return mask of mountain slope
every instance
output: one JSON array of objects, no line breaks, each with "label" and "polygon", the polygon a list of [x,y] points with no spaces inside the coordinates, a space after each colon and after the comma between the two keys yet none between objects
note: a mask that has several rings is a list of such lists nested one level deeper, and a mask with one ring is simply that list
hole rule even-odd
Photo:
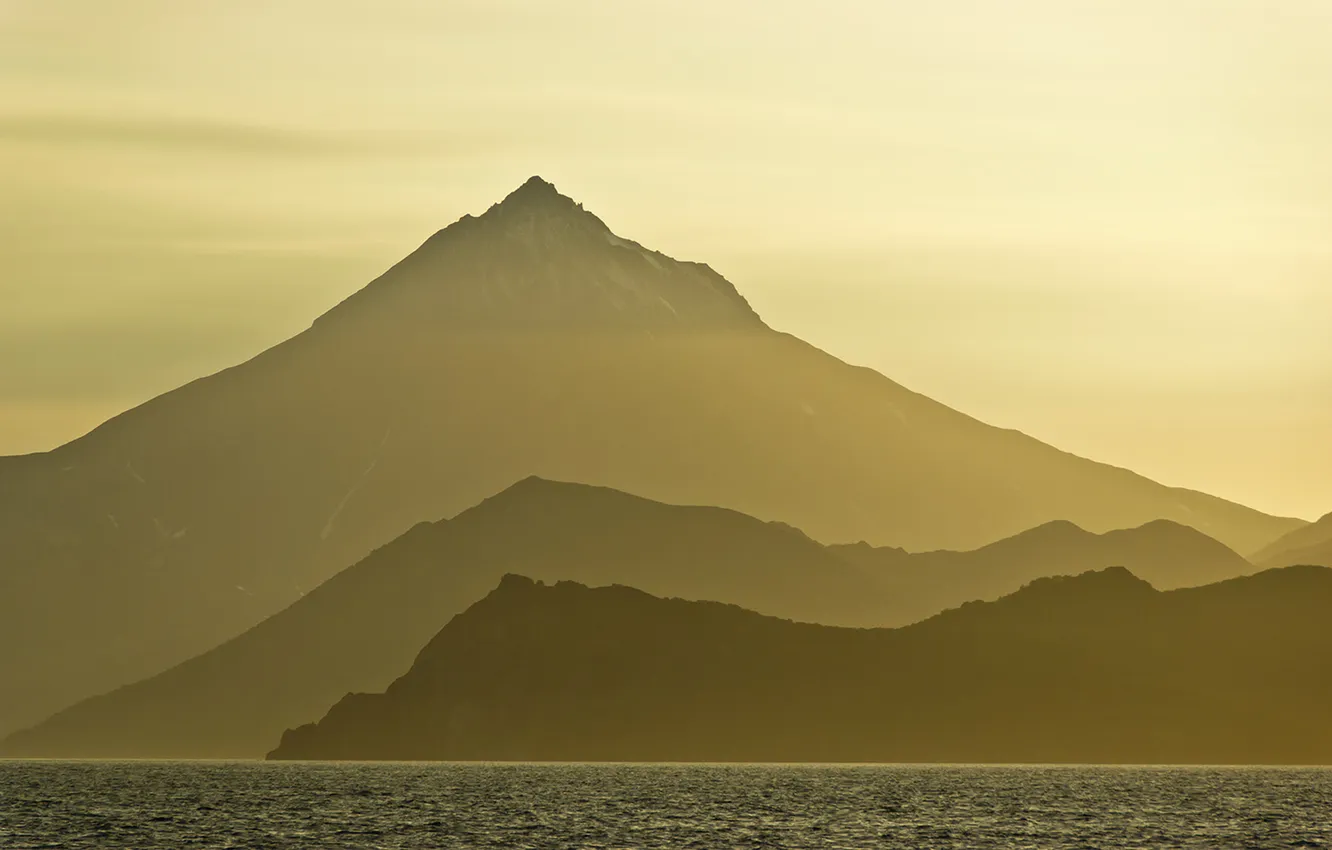
[{"label": "mountain slope", "polygon": [[1281,554],[1268,560],[1266,566],[1273,567],[1297,565],[1315,565],[1332,567],[1332,540],[1323,543]]},{"label": "mountain slope", "polygon": [[1332,566],[1332,512],[1317,522],[1291,532],[1255,553],[1251,560],[1255,563],[1267,567],[1276,567],[1305,564],[1310,565]]},{"label": "mountain slope", "polygon": [[1332,730],[1325,721],[1332,699],[1332,634],[1318,622],[1332,601],[1332,569],[1292,568],[1210,586],[1162,593],[1121,569],[1037,582],[997,602],[972,604],[900,630],[854,630],[786,622],[725,605],[659,599],[625,587],[591,589],[568,582],[549,587],[515,576],[444,628],[421,652],[410,671],[381,694],[347,695],[319,722],[286,733],[274,758],[521,760],[1142,763],[1332,763]]},{"label": "mountain slope", "polygon": [[664,505],[603,488],[528,478],[449,521],[420,525],[236,639],[155,677],[81,703],[0,744],[5,755],[61,757],[261,757],[284,728],[313,717],[350,689],[381,689],[407,669],[420,647],[453,615],[482,597],[508,571],[519,569],[549,579],[572,578],[595,584],[632,582],[664,595],[732,601],[786,617],[861,625],[879,622],[880,596],[874,582],[797,531],[723,509]]},{"label": "mountain slope", "polygon": [[597,483],[675,503],[720,505],[796,525],[823,541],[861,540],[911,548],[970,548],[1061,517],[1098,532],[1170,517],[1246,552],[1298,526],[1206,495],[1161,486],[1130,472],[1076,458],[1015,432],[995,429],[766,327],[731,285],[706,266],[676,261],[621,238],[548,184],[534,179],[483,215],[460,220],[294,338],[242,364],[153,399],[53,452],[0,461],[0,730],[16,728],[83,697],[150,675],[238,634],[418,522],[450,516],[527,474]]},{"label": "mountain slope", "polygon": [[247,633],[159,675],[79,703],[0,744],[0,754],[49,757],[257,757],[286,729],[317,715],[345,692],[381,690],[406,669],[417,650],[453,616],[481,598],[506,571],[523,571],[547,580],[574,579],[593,584],[632,584],[662,595],[725,601],[799,620],[861,626],[906,624],[973,599],[996,599],[1034,578],[1123,564],[1177,584],[1180,578],[1215,580],[1251,572],[1252,566],[1229,550],[1194,531],[1163,522],[1098,537],[1066,523],[1054,523],[970,553],[940,552],[917,554],[858,546],[825,548],[791,527],[761,521],[725,509],[669,506],[603,488],[528,478],[452,520],[417,527]]},{"label": "mountain slope", "polygon": [[912,553],[893,548],[872,548],[865,544],[832,546],[831,550],[847,561],[860,566],[884,588],[889,617],[884,619],[886,626],[914,622],[970,600],[994,600],[1038,578],[1118,566],[1125,567],[1159,589],[1167,590],[1216,582],[1256,572],[1254,566],[1231,549],[1195,530],[1169,521],[1157,520],[1139,527],[1094,534],[1066,521],[1054,521],[973,551],[939,551]]}]

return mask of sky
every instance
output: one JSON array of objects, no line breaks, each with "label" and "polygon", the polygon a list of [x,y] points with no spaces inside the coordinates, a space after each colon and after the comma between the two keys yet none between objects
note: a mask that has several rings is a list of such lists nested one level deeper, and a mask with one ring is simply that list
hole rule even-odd
[{"label": "sky", "polygon": [[312,319],[464,213],[479,213],[535,173],[549,179],[623,235],[678,258],[705,261],[727,276],[770,324],[986,421],[1025,432],[1070,451],[1277,513],[1314,519],[1332,510],[1332,132],[1332,7],[1328,0],[831,0],[818,4],[785,0],[529,0],[0,0],[0,454],[48,450],[166,389],[237,362],[307,327]]}]

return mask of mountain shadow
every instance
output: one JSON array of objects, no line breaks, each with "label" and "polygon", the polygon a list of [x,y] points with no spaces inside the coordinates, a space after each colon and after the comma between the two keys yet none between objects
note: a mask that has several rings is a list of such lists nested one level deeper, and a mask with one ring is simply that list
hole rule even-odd
[{"label": "mountain shadow", "polygon": [[421,651],[410,671],[381,694],[348,694],[317,723],[289,730],[271,759],[430,759],[435,760],[1277,764],[1332,764],[1332,727],[1325,721],[1332,698],[1332,635],[1323,622],[1332,602],[1332,569],[1309,567],[1279,570],[1205,587],[1161,592],[1122,569],[1038,581],[994,603],[975,603],[898,630],[860,630],[794,623],[715,603],[662,599],[625,587],[590,589],[567,581],[550,587],[515,575],[443,629]]},{"label": "mountain shadow", "polygon": [[675,260],[616,235],[598,218],[535,177],[482,215],[460,219],[297,336],[246,362],[153,399],[53,452],[0,460],[0,729],[16,729],[82,697],[148,676],[238,635],[417,523],[455,514],[526,474],[601,484],[676,503],[720,505],[796,525],[823,541],[865,541],[914,549],[975,547],[1061,517],[1098,532],[1168,517],[1247,552],[1301,525],[1067,454],[1024,435],[989,426],[767,327],[730,283],[706,265]]},{"label": "mountain shadow", "polygon": [[158,676],[82,702],[0,744],[0,754],[48,757],[255,757],[264,754],[285,728],[307,721],[347,692],[382,690],[409,667],[419,648],[453,616],[483,597],[506,572],[521,571],[548,580],[573,579],[590,584],[630,584],[660,595],[729,602],[790,619],[856,626],[907,624],[972,599],[995,599],[1036,577],[1125,564],[1180,584],[1181,579],[1215,580],[1251,572],[1253,567],[1223,546],[1193,530],[1161,523],[1098,537],[1066,523],[1050,525],[971,553],[908,553],[864,547],[823,547],[795,529],[718,508],[670,506],[599,487],[529,478],[451,520],[419,526],[252,630]]}]

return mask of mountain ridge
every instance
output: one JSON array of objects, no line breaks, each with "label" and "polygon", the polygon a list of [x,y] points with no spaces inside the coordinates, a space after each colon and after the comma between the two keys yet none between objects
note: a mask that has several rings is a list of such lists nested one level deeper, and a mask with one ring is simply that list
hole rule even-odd
[{"label": "mountain ridge", "polygon": [[[538,761],[672,761],[1203,764],[1325,764],[1332,761],[1332,733],[1324,721],[1332,679],[1288,662],[1291,651],[1318,648],[1328,657],[1332,638],[1314,616],[1332,602],[1332,569],[1297,566],[1202,587],[1162,592],[1121,568],[1035,581],[996,602],[969,604],[905,628],[859,630],[795,623],[716,603],[663,599],[626,587],[589,588],[571,581],[547,585],[512,575],[427,642],[408,672],[379,694],[346,694],[317,722],[287,731],[269,758]],[[1235,629],[1237,618],[1253,626],[1253,631]]]},{"label": "mountain ridge", "polygon": [[1313,523],[1292,531],[1255,553],[1251,559],[1254,563],[1267,567],[1278,567],[1305,564],[1332,566],[1332,512]]},{"label": "mountain ridge", "polygon": [[262,755],[286,715],[315,710],[350,687],[383,686],[408,667],[421,645],[453,614],[483,595],[497,578],[517,566],[552,579],[581,577],[593,583],[631,582],[681,597],[735,599],[786,616],[864,623],[874,621],[876,584],[808,538],[726,508],[665,505],[607,488],[528,477],[449,519],[419,524],[305,595],[289,607],[223,644],[154,676],[70,706],[32,728],[0,740],[0,753],[78,756],[249,757]]},{"label": "mountain ridge", "polygon": [[[1020,537],[1021,546],[993,545],[971,553],[899,553],[887,563],[845,556],[847,547],[826,547],[789,525],[762,521],[727,508],[664,504],[604,487],[528,476],[451,518],[417,525],[252,629],[165,672],[68,707],[34,727],[0,741],[0,753],[23,756],[232,758],[261,756],[284,728],[303,722],[347,692],[383,689],[404,671],[438,628],[516,570],[553,581],[574,579],[588,584],[633,586],[665,596],[739,604],[768,615],[847,626],[902,626],[977,599],[994,599],[1041,577],[1126,563],[1153,567],[1154,534],[1141,546],[1107,550],[1096,536],[1059,522]],[[1207,575],[1214,579],[1252,572],[1252,565],[1216,543],[1225,558],[1211,562],[1212,547],[1201,547]],[[1066,525],[1086,551],[1063,545],[1045,553],[1031,543]],[[1204,572],[1172,551],[1165,554],[1180,572]]]},{"label": "mountain ridge", "polygon": [[1098,534],[1059,519],[970,551],[937,550],[913,553],[891,547],[877,548],[863,544],[830,546],[831,550],[873,575],[898,602],[894,609],[900,621],[917,622],[959,602],[958,589],[965,588],[969,598],[994,599],[1038,578],[1066,573],[1071,569],[1132,566],[1133,574],[1163,590],[1211,583],[1256,572],[1258,568],[1229,548],[1193,528],[1167,520],[1156,520],[1131,529],[1117,529]]}]

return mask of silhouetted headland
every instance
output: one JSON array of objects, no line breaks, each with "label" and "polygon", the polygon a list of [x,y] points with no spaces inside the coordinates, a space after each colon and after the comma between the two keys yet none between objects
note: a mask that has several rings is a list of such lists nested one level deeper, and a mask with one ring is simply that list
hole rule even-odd
[{"label": "silhouetted headland", "polygon": [[317,723],[286,732],[271,758],[610,761],[1182,763],[1332,763],[1332,680],[1325,668],[1332,646],[1325,615],[1332,603],[1332,569],[1307,567],[1273,571],[1200,588],[1161,592],[1122,569],[1038,581],[996,602],[970,604],[901,630],[858,630],[794,623],[715,603],[662,599],[625,587],[592,589],[566,581],[550,587],[516,575],[448,624],[420,653],[410,671],[381,694],[348,694]]}]

